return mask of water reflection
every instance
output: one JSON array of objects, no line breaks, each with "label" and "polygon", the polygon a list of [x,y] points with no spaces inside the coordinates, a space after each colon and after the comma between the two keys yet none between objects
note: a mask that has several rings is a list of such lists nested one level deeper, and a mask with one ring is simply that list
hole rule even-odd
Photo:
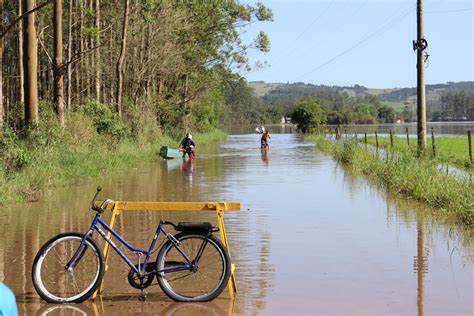
[{"label": "water reflection", "polygon": [[121,315],[125,314],[146,316],[147,315],[174,316],[229,316],[233,315],[233,310],[235,301],[230,299],[226,300],[218,299],[212,302],[192,303],[180,303],[161,300],[156,300],[138,301],[138,297],[128,298],[123,298],[105,299],[98,295],[96,300],[78,304],[41,304],[35,313],[32,309],[28,315],[45,316],[54,316],[58,315],[65,316],[92,316]]},{"label": "water reflection", "polygon": [[94,310],[90,308],[84,304],[45,304],[36,312],[35,316],[51,316],[55,315],[70,316],[81,316],[100,315],[97,310],[97,306],[94,302],[93,306],[95,306]]},{"label": "water reflection", "polygon": [[[242,201],[242,212],[226,212],[225,219],[232,260],[235,264],[238,290],[235,306],[231,305],[227,291],[210,305],[174,305],[161,291],[156,283],[147,289],[148,301],[138,302],[139,291],[129,287],[126,277],[129,269],[115,253],[111,253],[101,301],[74,305],[81,310],[83,304],[97,315],[140,314],[144,315],[165,313],[178,315],[208,312],[212,315],[275,314],[285,315],[306,314],[445,314],[471,314],[472,275],[471,270],[473,259],[472,231],[445,220],[439,220],[433,211],[406,199],[402,199],[334,162],[331,157],[323,155],[296,135],[273,133],[271,151],[263,155],[258,146],[258,135],[235,135],[220,147],[200,151],[198,157],[190,164],[182,159],[149,163],[128,172],[101,179],[104,194],[117,200],[200,201]],[[17,295],[20,315],[34,315],[42,309],[51,314],[68,315],[68,308],[57,309],[40,301],[31,283],[31,265],[40,245],[61,231],[86,231],[93,215],[87,208],[97,182],[82,186],[56,190],[42,202],[0,209],[0,277]],[[209,221],[216,224],[216,215],[211,212],[121,212],[115,228],[136,247],[147,248],[160,219],[175,221]]]},{"label": "water reflection", "polygon": [[262,161],[264,164],[264,165],[268,166],[270,162],[269,157],[269,149],[267,148],[265,149],[261,149],[261,157]]},{"label": "water reflection", "polygon": [[417,255],[414,261],[414,271],[417,275],[417,298],[418,316],[424,316],[424,298],[425,278],[425,274],[428,273],[428,255],[425,251],[424,238],[425,240],[424,226],[422,221],[420,220],[417,226]]}]

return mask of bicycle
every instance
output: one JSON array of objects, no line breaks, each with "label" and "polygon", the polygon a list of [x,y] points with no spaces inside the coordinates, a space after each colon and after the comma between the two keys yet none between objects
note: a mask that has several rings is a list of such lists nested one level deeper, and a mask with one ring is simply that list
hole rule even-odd
[{"label": "bicycle", "polygon": [[[155,276],[160,287],[167,296],[175,301],[188,302],[198,302],[209,301],[221,294],[227,284],[230,274],[230,259],[224,245],[211,234],[219,229],[206,222],[180,222],[176,224],[166,221],[160,221],[148,250],[140,249],[129,244],[124,238],[105,223],[101,215],[113,201],[107,198],[100,203],[95,202],[101,189],[99,186],[89,208],[96,213],[89,229],[85,234],[74,232],[60,234],[52,238],[41,247],[34,260],[32,270],[33,284],[40,297],[51,303],[78,303],[86,300],[98,289],[104,275],[105,266],[103,254],[98,245],[91,237],[96,230],[130,267],[128,281],[131,286],[141,290],[141,299],[144,299],[143,290],[152,284]],[[104,230],[110,233],[122,244],[138,256],[138,264],[133,264],[131,260],[108,236]],[[150,259],[161,232],[167,239],[159,250],[156,263]],[[163,228],[167,225],[171,226],[179,233],[172,235]],[[141,263],[141,256],[145,257]]]}]

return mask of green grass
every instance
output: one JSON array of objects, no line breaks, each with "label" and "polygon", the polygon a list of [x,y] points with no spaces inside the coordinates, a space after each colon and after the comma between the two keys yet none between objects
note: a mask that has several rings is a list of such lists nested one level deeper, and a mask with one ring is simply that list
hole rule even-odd
[{"label": "green grass", "polygon": [[[22,202],[38,201],[45,192],[52,188],[77,184],[92,179],[136,166],[143,162],[161,159],[158,154],[161,146],[166,145],[177,147],[182,139],[174,139],[164,134],[157,128],[150,128],[142,124],[142,130],[133,137],[129,137],[119,140],[110,135],[98,134],[92,122],[83,116],[74,114],[67,122],[68,129],[62,130],[47,127],[46,131],[54,130],[53,136],[40,135],[38,142],[18,139],[6,133],[0,136],[0,149],[2,156],[3,167],[0,171],[0,205]],[[217,129],[204,133],[197,133],[193,136],[199,144],[208,144],[224,141],[228,135]]]},{"label": "green grass", "polygon": [[438,171],[436,165],[430,157],[416,158],[410,150],[399,149],[394,153],[389,152],[388,159],[383,160],[373,153],[358,145],[353,141],[332,142],[322,136],[312,135],[306,138],[317,144],[319,149],[334,156],[337,161],[348,166],[353,172],[362,174],[386,187],[391,191],[420,201],[436,209],[438,214],[448,217],[452,217],[466,225],[474,225],[474,185],[471,181],[457,179]]},{"label": "green grass", "polygon": [[[452,165],[472,173],[474,172],[474,164],[470,162],[467,136],[461,137],[443,137],[435,138],[435,148],[436,158],[439,162]],[[395,150],[402,150],[408,148],[408,146],[406,138],[393,137]],[[390,138],[384,137],[379,137],[378,140],[381,147],[386,148],[390,148]],[[427,139],[427,149],[426,154],[433,156],[433,148],[431,138]],[[410,139],[410,150],[416,153],[417,145],[417,139]],[[375,146],[376,142],[375,137],[368,137],[368,143]]]}]

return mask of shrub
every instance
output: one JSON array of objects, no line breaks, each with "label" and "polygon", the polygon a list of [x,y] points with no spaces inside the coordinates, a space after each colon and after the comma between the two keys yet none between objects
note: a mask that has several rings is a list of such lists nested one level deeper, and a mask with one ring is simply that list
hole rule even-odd
[{"label": "shrub", "polygon": [[9,128],[5,128],[2,135],[0,139],[0,152],[3,162],[3,167],[7,175],[20,170],[30,163],[31,157],[24,143],[20,140],[15,132]]},{"label": "shrub", "polygon": [[113,112],[108,105],[97,102],[93,101],[95,102],[90,102],[81,108],[82,113],[86,115],[91,118],[95,125],[99,134],[103,134],[113,136],[118,141],[127,137],[128,137],[129,133],[127,128],[120,120],[117,113]]},{"label": "shrub", "polygon": [[303,133],[309,133],[316,130],[320,126],[326,121],[326,116],[318,100],[310,98],[304,99],[299,102],[291,116],[292,120]]}]

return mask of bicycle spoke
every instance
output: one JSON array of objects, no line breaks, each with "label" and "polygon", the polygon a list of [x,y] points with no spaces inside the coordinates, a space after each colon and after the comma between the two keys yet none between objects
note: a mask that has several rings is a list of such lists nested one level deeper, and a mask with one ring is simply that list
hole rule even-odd
[{"label": "bicycle spoke", "polygon": [[[207,237],[204,235],[182,233],[179,239],[180,243],[179,248],[193,260],[198,259],[195,268],[189,268],[193,271],[180,272],[170,272],[161,274],[163,277],[158,279],[160,284],[167,295],[176,300],[189,301],[203,301],[211,299],[218,295],[224,288],[230,272],[230,268],[226,262],[227,258],[222,250],[224,246],[218,246],[212,237]],[[165,262],[175,262],[177,258],[182,257],[179,251],[173,245],[169,244],[158,261],[160,270]],[[197,258],[199,251],[202,251],[199,258]],[[202,245],[204,241],[207,245]]]},{"label": "bicycle spoke", "polygon": [[[52,239],[43,251],[41,256],[36,257],[33,269],[35,287],[43,298],[51,302],[63,302],[68,301],[75,302],[75,300],[81,301],[82,297],[88,296],[91,290],[101,276],[101,270],[103,267],[99,253],[98,247],[93,245],[87,240],[81,249],[82,237],[77,234],[64,234],[58,235],[57,239]],[[70,271],[64,268],[66,264],[77,252],[77,256]]]}]

